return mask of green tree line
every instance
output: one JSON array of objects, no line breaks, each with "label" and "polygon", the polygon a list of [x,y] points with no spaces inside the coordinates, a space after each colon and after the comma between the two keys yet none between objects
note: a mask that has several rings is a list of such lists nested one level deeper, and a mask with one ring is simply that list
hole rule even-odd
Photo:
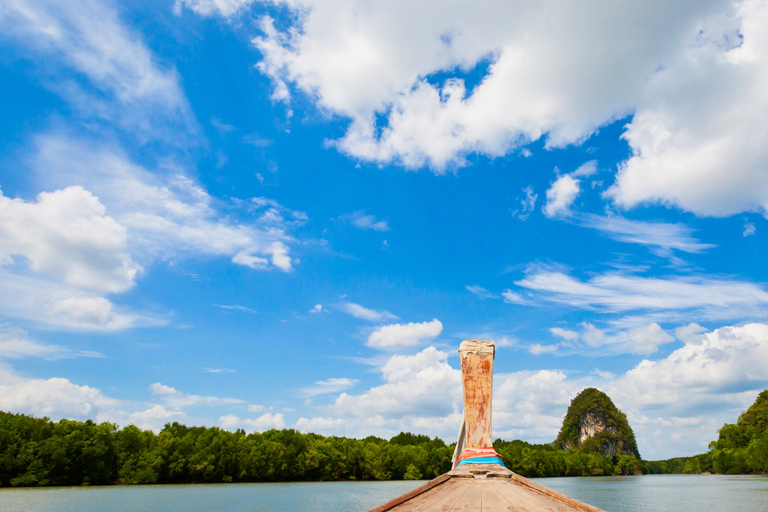
[{"label": "green tree line", "polygon": [[[248,482],[431,479],[450,470],[454,445],[447,445],[440,439],[403,432],[388,440],[372,436],[360,440],[309,433],[305,434],[289,429],[247,434],[242,430],[231,432],[214,427],[188,427],[175,422],[167,424],[158,434],[129,425],[121,429],[108,422],[62,420],[57,422],[25,415],[0,412],[0,486],[27,486]],[[644,473],[643,463],[634,457],[622,454],[612,458],[588,450],[566,451],[549,444],[536,445],[524,442],[497,439],[494,444],[508,469],[527,477],[620,475]]]},{"label": "green tree line", "polygon": [[587,445],[582,449],[574,451],[565,451],[554,444],[531,444],[520,440],[510,441],[504,441],[499,439],[494,442],[495,450],[501,455],[506,466],[514,472],[527,477],[591,476],[626,475],[642,474],[646,471],[642,461],[630,455],[620,454],[614,457],[603,456],[599,451],[599,446],[593,447]]},{"label": "green tree line", "polygon": [[214,427],[189,427],[176,423],[167,424],[158,434],[132,425],[119,429],[113,424],[62,420],[57,422],[25,415],[0,412],[0,486],[22,486],[181,483],[417,479],[435,477],[449,470],[453,448],[437,438],[401,433],[388,441],[377,437],[369,437],[361,440],[301,433],[290,429],[247,434],[242,430],[230,432]]}]

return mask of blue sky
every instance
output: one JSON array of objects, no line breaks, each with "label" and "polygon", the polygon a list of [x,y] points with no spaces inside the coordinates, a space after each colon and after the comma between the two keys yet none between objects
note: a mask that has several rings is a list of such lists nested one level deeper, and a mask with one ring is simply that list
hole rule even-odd
[{"label": "blue sky", "polygon": [[90,418],[157,429],[169,421],[254,430],[289,428],[335,435],[390,437],[403,429],[453,440],[462,413],[457,348],[462,339],[491,339],[497,342],[494,405],[495,436],[545,443],[554,439],[570,399],[585,386],[600,387],[627,413],[645,459],[702,453],[725,421],[733,421],[768,384],[768,292],[765,260],[768,166],[768,40],[762,31],[768,12],[765,2],[626,3],[608,8],[599,2],[541,3],[487,2],[482,9],[460,3],[186,0],[159,2],[12,0],[1,8],[0,219],[0,409],[51,417]]}]

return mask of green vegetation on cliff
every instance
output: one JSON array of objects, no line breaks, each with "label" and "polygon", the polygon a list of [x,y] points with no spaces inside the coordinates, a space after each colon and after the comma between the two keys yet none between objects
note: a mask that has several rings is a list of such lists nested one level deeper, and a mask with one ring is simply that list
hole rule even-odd
[{"label": "green vegetation on cliff", "polygon": [[390,441],[371,436],[361,440],[300,433],[294,430],[272,430],[262,433],[228,432],[218,428],[188,427],[177,423],[167,424],[159,434],[130,425],[118,430],[114,424],[63,420],[56,422],[24,415],[0,412],[0,486],[35,486],[128,483],[247,482],[274,481],[371,480],[432,478],[449,470],[453,448],[437,438],[401,433]]},{"label": "green vegetation on cliff", "polygon": [[768,389],[760,393],[753,404],[746,412],[739,416],[736,424],[726,424],[719,430],[719,439],[710,443],[710,453],[713,463],[714,470],[719,473],[729,474],[750,473],[768,473]]},{"label": "green vegetation on cliff", "polygon": [[[555,446],[569,451],[577,451],[587,453],[598,453],[606,456],[623,455],[640,458],[634,434],[628,423],[626,415],[619,410],[605,393],[594,388],[586,388],[572,400],[565,417],[559,434],[555,442]],[[584,435],[588,436],[582,443],[581,439]]]}]

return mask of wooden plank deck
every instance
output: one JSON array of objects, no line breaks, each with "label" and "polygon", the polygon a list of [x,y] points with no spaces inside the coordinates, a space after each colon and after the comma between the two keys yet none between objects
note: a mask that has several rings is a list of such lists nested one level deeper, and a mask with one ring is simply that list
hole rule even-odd
[{"label": "wooden plank deck", "polygon": [[597,508],[533,482],[512,472],[497,463],[487,465],[463,465],[412,491],[370,511],[371,512],[576,512],[605,512]]}]

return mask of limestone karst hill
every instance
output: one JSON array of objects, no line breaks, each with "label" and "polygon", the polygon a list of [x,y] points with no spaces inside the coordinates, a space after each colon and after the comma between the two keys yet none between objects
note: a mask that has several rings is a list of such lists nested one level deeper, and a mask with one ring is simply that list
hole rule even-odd
[{"label": "limestone karst hill", "polygon": [[619,410],[605,393],[594,388],[587,388],[582,391],[572,400],[565,417],[558,437],[554,443],[556,447],[571,451],[578,451],[590,453],[599,453],[608,457],[614,457],[618,455],[627,455],[640,458],[634,434],[628,423],[626,415]]}]

